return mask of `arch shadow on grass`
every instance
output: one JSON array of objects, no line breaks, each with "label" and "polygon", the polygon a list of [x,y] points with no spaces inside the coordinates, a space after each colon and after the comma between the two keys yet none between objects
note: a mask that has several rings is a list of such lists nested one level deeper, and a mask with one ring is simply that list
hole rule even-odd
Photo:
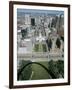
[{"label": "arch shadow on grass", "polygon": [[27,66],[31,64],[35,64],[39,65],[43,68],[45,69],[43,70],[47,70],[46,71],[52,78],[53,79],[57,78],[56,77],[54,74],[43,65],[37,62],[31,62],[22,67],[18,73],[17,79],[18,81],[21,74]]}]

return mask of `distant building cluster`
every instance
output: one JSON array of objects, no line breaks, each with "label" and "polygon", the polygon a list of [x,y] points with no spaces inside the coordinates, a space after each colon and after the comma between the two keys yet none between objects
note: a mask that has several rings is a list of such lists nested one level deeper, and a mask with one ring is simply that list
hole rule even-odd
[{"label": "distant building cluster", "polygon": [[58,52],[56,53],[60,52],[64,52],[64,15],[62,14],[57,15],[53,15],[39,14],[41,15],[37,14],[36,15],[31,13],[30,13],[26,13],[21,16],[17,16],[17,39],[18,49],[18,53],[23,53],[21,54],[25,53],[40,52],[54,52],[52,53]]}]

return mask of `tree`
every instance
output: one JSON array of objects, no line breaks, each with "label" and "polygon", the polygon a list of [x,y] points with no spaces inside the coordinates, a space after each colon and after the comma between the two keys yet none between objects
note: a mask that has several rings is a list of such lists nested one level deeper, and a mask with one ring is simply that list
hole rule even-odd
[{"label": "tree", "polygon": [[50,62],[49,60],[48,67],[49,71],[52,72],[56,79],[57,78],[59,77],[59,72],[57,67],[55,61],[51,60]]},{"label": "tree", "polygon": [[[19,69],[17,70],[17,80],[29,80],[30,77],[32,72],[32,65],[28,65],[25,69],[23,69],[22,73],[18,76],[18,74],[21,70],[27,64],[30,63],[31,61],[28,60],[28,61],[22,60],[20,61],[20,63],[19,63]],[[18,78],[19,77],[19,78]]]},{"label": "tree", "polygon": [[59,72],[62,76],[63,78],[64,76],[64,61],[60,60],[58,60],[57,63],[57,67]]},{"label": "tree", "polygon": [[52,60],[48,62],[48,68],[50,72],[52,72],[56,79],[57,78],[63,78],[64,76],[64,61],[61,60],[55,61]]}]

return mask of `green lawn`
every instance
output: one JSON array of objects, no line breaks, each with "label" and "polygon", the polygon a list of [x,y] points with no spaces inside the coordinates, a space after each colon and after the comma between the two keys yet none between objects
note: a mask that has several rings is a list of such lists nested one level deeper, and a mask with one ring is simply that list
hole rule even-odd
[{"label": "green lawn", "polygon": [[34,51],[37,52],[47,52],[46,44],[38,43],[40,44],[35,44],[34,47]]},{"label": "green lawn", "polygon": [[34,51],[37,52],[39,51],[39,44],[35,44],[34,47]]},{"label": "green lawn", "polygon": [[[34,64],[33,63],[32,68],[33,74],[31,80],[43,79],[47,79],[51,78],[47,71],[42,67],[40,65]],[[48,62],[38,62],[43,65],[47,68],[48,68]]]},{"label": "green lawn", "polygon": [[[44,79],[48,79],[52,78],[52,74],[49,72],[51,72],[56,76],[53,78],[63,78],[64,76],[64,61],[60,60],[59,61],[55,61],[51,60],[52,61],[47,62],[49,61],[40,61],[36,63],[39,63],[45,66],[49,71],[48,72],[41,66],[37,64],[33,63],[34,64],[29,64],[22,72],[20,75],[19,79],[17,80],[37,80]],[[32,62],[30,61],[26,61],[22,60],[20,64],[20,69],[17,71],[20,72],[18,71],[22,69],[21,68],[25,66],[27,63]],[[51,76],[50,77],[50,75],[51,75]]]}]

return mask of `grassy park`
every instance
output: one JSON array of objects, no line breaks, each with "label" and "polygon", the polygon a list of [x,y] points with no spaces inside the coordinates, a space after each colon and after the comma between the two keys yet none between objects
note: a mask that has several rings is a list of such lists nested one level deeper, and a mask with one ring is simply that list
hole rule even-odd
[{"label": "grassy park", "polygon": [[46,44],[38,43],[40,44],[35,44],[34,47],[34,51],[37,52],[47,52]]},{"label": "grassy park", "polygon": [[[54,78],[53,79],[60,78],[64,78],[64,62],[60,60],[56,61],[50,60],[52,61],[47,62],[47,61],[40,62],[42,61],[37,62],[44,66],[49,70],[48,72],[41,66],[37,64],[30,64],[24,68],[19,76],[18,80],[37,80],[44,79],[48,79]],[[20,70],[27,64],[32,62],[30,61],[26,61],[22,60],[20,66],[20,67],[17,71],[19,74]],[[53,78],[53,76],[52,75],[56,76]],[[51,73],[52,73],[53,74],[51,74]]]},{"label": "grassy park", "polygon": [[[47,79],[51,78],[47,71],[42,67],[40,65],[34,64],[32,66],[33,74],[31,80],[35,80],[39,79],[37,80],[42,79]],[[47,68],[48,68],[48,63],[46,62],[38,62],[43,65]]]}]

